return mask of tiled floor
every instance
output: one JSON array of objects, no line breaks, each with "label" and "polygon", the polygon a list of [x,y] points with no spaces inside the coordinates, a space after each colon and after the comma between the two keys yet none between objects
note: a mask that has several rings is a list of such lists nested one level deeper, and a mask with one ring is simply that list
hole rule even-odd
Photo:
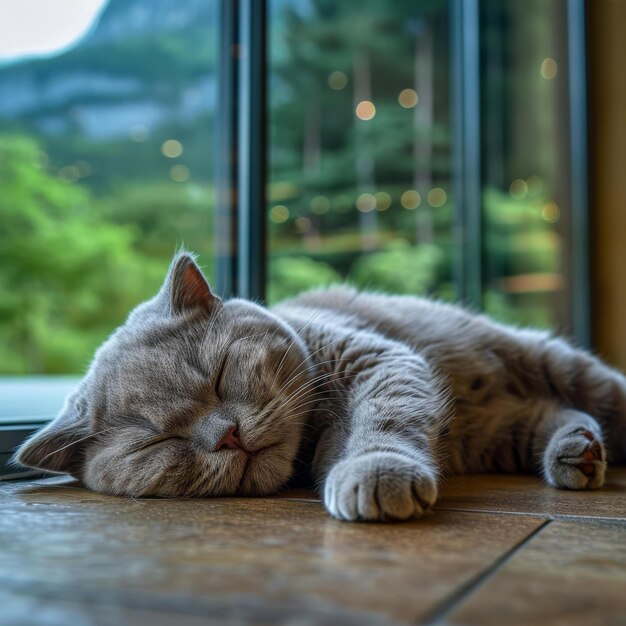
[{"label": "tiled floor", "polygon": [[424,520],[395,525],[347,524],[330,519],[315,496],[307,492],[290,492],[274,499],[134,500],[96,495],[63,478],[49,481],[4,483],[0,488],[0,624],[48,625],[113,624],[184,625],[209,624],[348,624],[547,625],[626,625],[626,467],[612,470],[606,489],[591,493],[554,491],[532,477],[485,476],[449,479],[436,510]]}]

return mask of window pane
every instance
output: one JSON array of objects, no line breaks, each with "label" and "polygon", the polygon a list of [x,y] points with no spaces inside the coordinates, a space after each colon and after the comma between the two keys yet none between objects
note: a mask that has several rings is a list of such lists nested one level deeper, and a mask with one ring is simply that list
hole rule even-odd
[{"label": "window pane", "polygon": [[33,3],[7,3],[12,34],[3,31],[0,40],[0,336],[0,374],[76,374],[84,370],[96,346],[123,320],[132,306],[156,293],[174,249],[182,244],[200,253],[209,278],[213,278],[212,221],[214,198],[213,171],[216,104],[217,28],[217,2],[184,3],[166,0],[157,3],[129,0],[41,3],[38,13],[28,9]]},{"label": "window pane", "polygon": [[569,179],[567,41],[567,17],[565,0],[550,2],[539,0],[516,2],[505,0],[486,0],[482,2],[482,116],[484,184],[483,188],[485,284],[484,301],[486,311],[505,321],[551,328],[567,328],[570,324],[568,285],[573,278],[568,273],[570,215],[568,209]]},{"label": "window pane", "polygon": [[[80,378],[76,376],[26,376],[22,377],[0,377],[0,422],[9,420],[13,423],[30,423],[53,418],[60,410],[67,395],[76,388]],[[0,474],[2,470],[0,466]]]},{"label": "window pane", "polygon": [[445,298],[454,298],[453,267],[449,79],[449,18],[447,1],[407,2],[299,0],[270,0],[269,73],[270,151],[268,201],[270,262],[269,301],[275,301],[310,287],[346,278],[360,287],[400,293],[432,294]]}]

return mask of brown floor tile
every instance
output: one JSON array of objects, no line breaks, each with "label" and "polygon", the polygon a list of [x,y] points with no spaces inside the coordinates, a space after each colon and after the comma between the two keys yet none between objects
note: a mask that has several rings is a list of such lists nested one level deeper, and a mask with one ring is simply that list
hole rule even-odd
[{"label": "brown floor tile", "polygon": [[154,611],[124,606],[75,602],[69,599],[49,598],[32,595],[28,593],[21,594],[13,591],[0,590],[0,602],[1,610],[0,623],[13,626],[31,626],[35,625],[56,626],[84,626],[88,625],[109,626],[218,626],[223,623],[218,619],[212,619],[204,615],[188,615],[163,611]]},{"label": "brown floor tile", "polygon": [[593,491],[577,491],[557,490],[543,483],[539,477],[491,475],[459,477],[453,477],[446,480],[443,486],[443,494],[436,506],[439,510],[444,509],[537,514],[543,516],[576,516],[626,519],[626,467],[610,468],[606,484],[602,489]]},{"label": "brown floor tile", "polygon": [[71,484],[10,483],[0,486],[0,588],[25,602],[24,597],[61,607],[68,601],[75,612],[93,604],[103,611],[113,611],[113,607],[207,616],[228,623],[384,624],[413,622],[423,617],[462,586],[466,585],[544,522],[538,517],[481,514],[441,511],[417,522],[389,526],[343,523],[330,519],[317,501],[281,499],[134,500],[94,494]]},{"label": "brown floor tile", "polygon": [[453,612],[446,623],[467,626],[499,626],[504,623],[508,626],[624,626],[626,622],[626,522],[607,520],[559,520],[551,523],[544,528],[524,546],[498,571]]}]

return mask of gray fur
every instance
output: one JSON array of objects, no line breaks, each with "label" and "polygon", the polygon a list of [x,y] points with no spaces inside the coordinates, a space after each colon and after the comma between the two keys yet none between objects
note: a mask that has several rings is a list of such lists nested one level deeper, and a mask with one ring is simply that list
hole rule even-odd
[{"label": "gray fur", "polygon": [[[223,302],[212,293],[191,255],[177,254],[158,296],[134,309],[125,323],[99,349],[77,392],[69,397],[60,416],[21,447],[15,458],[23,465],[76,475],[90,488],[112,494],[174,496],[259,495],[274,492],[304,470],[320,488],[327,509],[335,517],[348,520],[396,520],[419,516],[434,504],[441,475],[481,472],[533,472],[543,474],[549,485],[586,490],[603,485],[607,453],[614,461],[626,459],[626,379],[593,356],[543,332],[510,328],[457,307],[414,297],[365,294],[344,286],[308,293],[267,310],[239,298]],[[243,449],[220,446],[235,431]]]}]

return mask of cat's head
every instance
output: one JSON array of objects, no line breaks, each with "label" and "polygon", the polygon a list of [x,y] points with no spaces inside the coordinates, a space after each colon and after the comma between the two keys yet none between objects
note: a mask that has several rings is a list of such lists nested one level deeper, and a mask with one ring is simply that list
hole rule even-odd
[{"label": "cat's head", "polygon": [[212,291],[190,253],[179,253],[174,259],[159,294],[133,310],[124,324],[98,349],[89,370],[76,392],[68,397],[60,416],[21,446],[15,460],[22,465],[75,475],[92,489],[114,494],[176,496],[259,495],[276,490],[290,477],[312,393],[310,368],[304,345],[292,329],[268,311],[248,301],[235,299],[222,302]]}]

